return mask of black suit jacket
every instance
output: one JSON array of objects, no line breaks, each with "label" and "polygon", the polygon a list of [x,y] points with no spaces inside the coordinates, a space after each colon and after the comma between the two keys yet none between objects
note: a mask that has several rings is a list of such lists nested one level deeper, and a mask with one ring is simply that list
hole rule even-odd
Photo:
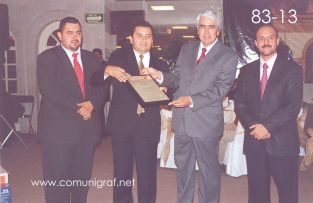
[{"label": "black suit jacket", "polygon": [[[111,132],[112,136],[116,136],[120,138],[126,138],[136,125],[139,119],[139,118],[136,112],[138,102],[136,97],[126,84],[119,81],[112,77],[110,77],[103,81],[103,69],[94,75],[92,82],[93,84],[97,85],[101,83],[112,84],[113,88],[113,92],[107,121],[107,131]],[[160,108],[157,104],[157,106],[146,107],[144,115],[142,117],[140,125],[144,132],[141,136],[149,136],[150,140],[159,141],[161,123],[160,118]],[[127,48],[120,49],[112,53],[107,64],[121,67],[132,76],[139,75],[139,69],[133,49],[130,47],[125,47]],[[168,66],[164,62],[160,61],[154,53],[150,51],[150,66],[161,71],[168,71]]]},{"label": "black suit jacket", "polygon": [[90,100],[94,107],[91,119],[84,121],[80,115],[76,112],[78,108],[77,104],[84,101],[80,88],[78,80],[70,60],[61,46],[58,46],[45,51],[38,56],[37,61],[37,73],[39,89],[41,94],[41,101],[38,122],[38,132],[41,137],[43,142],[69,143],[72,144],[78,143],[82,136],[86,135],[90,137],[90,141],[98,141],[100,137],[100,128],[99,109],[103,101],[104,95],[103,87],[92,87],[89,82],[93,72],[97,70],[100,65],[100,63],[93,53],[82,49],[81,53],[84,75],[86,98],[85,100]]},{"label": "black suit jacket", "polygon": [[[262,100],[260,96],[260,61],[258,60],[251,63],[242,68],[239,77],[238,84],[235,95],[235,110],[245,130],[244,149],[244,153],[256,153],[265,148],[269,154],[279,156],[287,156],[298,155],[299,151],[299,145],[296,119],[301,107],[303,93],[302,70],[295,62],[284,59],[278,55],[268,80],[267,85]],[[249,126],[257,123],[260,123],[264,125],[271,134],[271,138],[266,140],[258,140],[249,134],[250,133]]]}]

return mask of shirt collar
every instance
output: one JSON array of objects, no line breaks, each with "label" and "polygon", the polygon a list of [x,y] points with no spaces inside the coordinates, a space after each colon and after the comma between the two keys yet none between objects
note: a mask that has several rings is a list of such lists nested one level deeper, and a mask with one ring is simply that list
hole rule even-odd
[{"label": "shirt collar", "polygon": [[205,47],[207,51],[205,52],[208,53],[216,43],[218,39],[216,39],[213,43],[206,47],[204,46],[202,42],[201,42],[199,47],[199,51],[202,52],[202,48],[204,48]]},{"label": "shirt collar", "polygon": [[72,56],[73,53],[78,53],[78,57],[81,58],[81,50],[80,46],[76,52],[74,52],[66,48],[62,45],[61,46],[71,60],[72,60],[73,57]]},{"label": "shirt collar", "polygon": [[144,67],[149,67],[150,57],[150,51],[147,52],[143,54],[138,53],[137,51],[133,49],[136,59],[137,63],[138,63],[140,59],[139,55],[143,55],[144,57],[143,56],[143,61]]},{"label": "shirt collar", "polygon": [[269,60],[265,61],[264,61],[262,57],[260,57],[260,67],[263,67],[263,64],[266,63],[270,69],[271,68],[273,67],[275,62],[277,58],[277,53],[275,53]]},{"label": "shirt collar", "polygon": [[146,52],[145,54],[141,54],[137,52],[137,51],[133,49],[134,53],[135,53],[136,59],[139,59],[139,55],[143,55],[144,56],[143,59],[151,57],[150,56],[150,52]]},{"label": "shirt collar", "polygon": [[69,59],[73,66],[74,66],[74,59],[72,55],[74,53],[78,53],[77,58],[78,61],[82,68],[83,68],[81,56],[81,50],[80,46],[76,52],[74,52],[66,48],[62,45],[61,46],[67,55]]}]

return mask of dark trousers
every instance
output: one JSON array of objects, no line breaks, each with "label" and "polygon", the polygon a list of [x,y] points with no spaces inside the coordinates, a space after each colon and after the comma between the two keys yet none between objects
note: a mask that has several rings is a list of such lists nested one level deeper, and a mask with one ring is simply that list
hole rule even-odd
[{"label": "dark trousers", "polygon": [[281,157],[269,155],[265,150],[263,152],[259,152],[254,154],[246,154],[248,177],[249,203],[270,203],[270,188],[271,178],[272,176],[277,188],[279,199],[279,203],[298,203],[298,156],[287,156]]},{"label": "dark trousers", "polygon": [[[138,203],[155,203],[156,199],[157,183],[156,184],[157,156],[157,148],[158,142],[147,138],[149,131],[145,132],[142,128],[138,127],[125,138],[118,138],[117,135],[112,134],[113,161],[114,163],[114,179],[116,179],[116,184],[113,189],[113,203],[133,203],[132,186],[137,185],[138,197]],[[136,165],[137,180],[133,179],[133,174],[134,160]]]},{"label": "dark trousers", "polygon": [[[88,180],[90,180],[91,176],[93,161],[94,154],[95,144],[88,140],[88,136],[84,136],[82,140],[76,145],[51,143],[42,142],[43,160],[43,173],[45,181],[56,181],[57,186],[45,186],[45,197],[46,203],[85,203],[87,199],[88,188]],[[80,182],[83,186],[79,186]]]}]

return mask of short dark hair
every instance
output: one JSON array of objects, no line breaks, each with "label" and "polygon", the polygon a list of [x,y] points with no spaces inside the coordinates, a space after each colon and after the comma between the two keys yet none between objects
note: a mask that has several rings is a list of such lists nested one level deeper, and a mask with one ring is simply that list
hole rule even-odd
[{"label": "short dark hair", "polygon": [[57,31],[62,32],[66,23],[80,24],[79,25],[81,26],[80,22],[79,21],[79,20],[74,17],[67,17],[63,18],[60,22],[59,26],[59,30]]},{"label": "short dark hair", "polygon": [[256,35],[259,30],[264,27],[270,27],[274,29],[277,39],[278,37],[278,30],[271,24],[261,24],[261,25],[257,27],[255,35]]},{"label": "short dark hair", "polygon": [[154,34],[154,30],[152,26],[149,22],[145,21],[141,21],[136,23],[132,26],[131,35],[132,36],[134,34],[136,27],[149,27],[151,29],[152,33],[153,36]]},{"label": "short dark hair", "polygon": [[95,48],[91,51],[94,53],[98,53],[102,55],[102,50],[99,48]]}]

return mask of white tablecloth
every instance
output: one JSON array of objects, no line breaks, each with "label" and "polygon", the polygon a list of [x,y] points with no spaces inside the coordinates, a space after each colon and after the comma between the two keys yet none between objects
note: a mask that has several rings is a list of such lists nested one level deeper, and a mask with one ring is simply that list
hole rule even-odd
[{"label": "white tablecloth", "polygon": [[[245,154],[244,156],[243,152],[244,130],[242,126],[239,121],[238,123],[235,134],[234,140],[228,143],[226,149],[223,162],[226,166],[226,173],[231,176],[236,177],[242,176],[247,174],[247,170]],[[162,109],[161,112],[162,123],[161,132],[160,142],[158,146],[157,157],[160,158],[160,166],[168,168],[176,168],[174,160],[174,134],[172,133],[170,134],[169,128],[171,128],[171,124],[172,112],[167,110]],[[234,121],[235,116],[233,112],[233,106],[229,105],[224,111],[225,123],[230,123]],[[300,157],[305,155],[304,149],[300,146]],[[303,122],[300,122],[301,127],[303,128]],[[301,111],[299,115],[301,115]]]},{"label": "white tablecloth", "polygon": [[[224,163],[226,166],[226,173],[229,175],[234,177],[238,177],[243,175],[247,175],[247,171],[246,160],[245,156],[243,153],[244,132],[244,130],[242,126],[239,121],[238,124],[234,141],[228,143],[225,153],[224,159]],[[304,156],[305,154],[304,148],[300,147],[300,151],[299,156]],[[303,124],[304,123],[300,122],[301,127],[303,128]],[[298,115],[301,115],[301,111],[300,114]]]},{"label": "white tablecloth", "polygon": [[172,116],[172,112],[168,110],[162,109],[161,112],[161,125],[162,123],[161,130],[161,134],[157,152],[157,157],[160,158],[160,165],[161,167],[172,168],[176,168],[176,166],[174,160],[174,135],[173,133],[169,134],[169,128],[171,128],[171,124],[170,124]]},{"label": "white tablecloth", "polygon": [[[160,167],[171,168],[177,168],[175,164],[174,157],[174,133],[170,131],[171,127],[172,112],[168,110],[162,109],[161,112],[161,121],[162,121],[160,141],[158,147],[157,153],[157,157],[160,158]],[[239,124],[236,131],[235,140],[227,144],[224,160],[227,170],[227,174],[236,177],[247,174],[246,169],[245,157],[242,153],[243,143],[243,127]],[[225,111],[225,121],[226,123],[230,122],[234,120],[234,115],[229,112],[230,111]],[[198,170],[197,163],[195,169]]]},{"label": "white tablecloth", "polygon": [[244,130],[239,121],[238,123],[234,140],[233,142],[228,143],[225,153],[224,159],[224,163],[226,166],[226,173],[231,176],[236,177],[242,176],[247,174],[247,170],[245,154],[244,156],[243,151],[244,131]]},{"label": "white tablecloth", "polygon": [[[174,133],[170,131],[171,125],[172,112],[168,110],[162,109],[161,112],[161,124],[162,122],[161,131],[160,141],[159,143],[157,153],[157,157],[160,158],[160,167],[171,168],[177,168],[175,164],[174,157]],[[229,111],[225,111],[224,113],[225,118],[225,122],[232,122],[235,118],[235,116]],[[198,166],[196,163],[195,169],[198,170]]]}]

